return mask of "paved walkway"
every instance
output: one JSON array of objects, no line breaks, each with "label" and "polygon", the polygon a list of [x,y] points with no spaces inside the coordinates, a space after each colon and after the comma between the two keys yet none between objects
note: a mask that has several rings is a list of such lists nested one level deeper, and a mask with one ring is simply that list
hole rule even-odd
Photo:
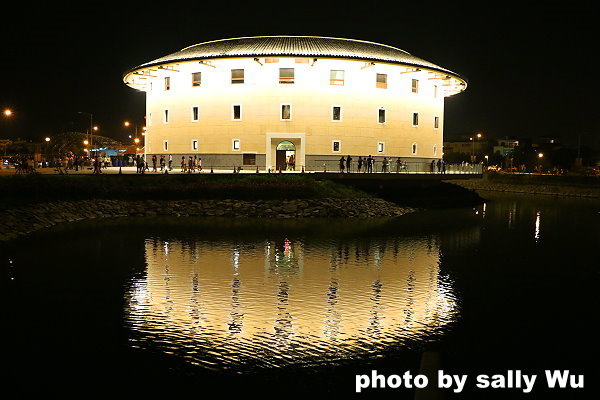
[{"label": "paved walkway", "polygon": [[[136,174],[136,167],[109,167],[101,169],[103,174]],[[387,173],[377,172],[371,174],[384,175],[432,175],[435,173],[427,172],[391,172]],[[92,175],[94,171],[90,168],[80,168],[79,171],[71,170],[66,171],[68,175]],[[470,171],[446,171],[446,175],[463,175],[480,174],[479,170],[475,169]],[[60,173],[54,168],[36,168],[36,172],[42,174],[56,175]],[[0,175],[12,175],[16,174],[15,168],[1,168]],[[234,169],[224,170],[215,170],[212,171],[216,174],[232,174]],[[256,174],[256,169],[241,169],[240,174]],[[180,168],[175,168],[168,174],[188,174],[182,172]],[[145,175],[159,175],[165,173],[160,171],[154,172],[146,171]],[[196,172],[192,174],[211,174],[210,169],[204,169],[200,172]],[[281,173],[292,174],[298,174],[302,171],[285,171]],[[350,175],[369,175],[369,174],[361,172],[351,172]],[[323,174],[323,171],[308,171],[305,173],[316,173]],[[327,174],[340,174],[336,171],[327,171]],[[266,171],[260,170],[259,174],[266,174]],[[278,171],[274,171],[270,173],[278,173]]]}]

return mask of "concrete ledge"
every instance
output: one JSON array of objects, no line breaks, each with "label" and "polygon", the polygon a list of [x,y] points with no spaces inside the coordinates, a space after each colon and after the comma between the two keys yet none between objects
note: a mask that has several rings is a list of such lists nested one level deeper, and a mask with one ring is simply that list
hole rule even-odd
[{"label": "concrete ledge", "polygon": [[592,186],[557,184],[551,184],[524,182],[523,184],[495,182],[487,179],[459,180],[452,179],[444,181],[464,188],[479,191],[490,191],[539,195],[546,195],[570,197],[600,198],[600,187]]}]

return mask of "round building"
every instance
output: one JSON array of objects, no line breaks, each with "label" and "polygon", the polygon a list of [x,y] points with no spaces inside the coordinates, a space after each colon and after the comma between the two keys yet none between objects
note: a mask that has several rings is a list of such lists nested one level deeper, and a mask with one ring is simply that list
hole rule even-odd
[{"label": "round building", "polygon": [[229,169],[236,168],[269,170],[336,170],[341,157],[352,156],[354,166],[360,157],[372,156],[379,162],[385,158],[393,163],[399,158],[406,162],[411,171],[426,171],[432,161],[442,157],[444,98],[466,89],[466,80],[453,72],[393,47],[359,40],[306,36],[266,36],[218,40],[194,45],[136,67],[125,73],[124,82],[131,87],[146,92],[146,119],[145,156],[172,156],[176,167],[182,158],[201,157],[203,168]]}]

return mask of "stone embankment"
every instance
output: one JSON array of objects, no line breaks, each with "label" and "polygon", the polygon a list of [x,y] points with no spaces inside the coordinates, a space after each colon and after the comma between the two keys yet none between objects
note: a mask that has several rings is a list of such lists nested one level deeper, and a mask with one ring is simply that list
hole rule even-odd
[{"label": "stone embankment", "polygon": [[574,185],[562,184],[524,183],[522,184],[516,183],[496,182],[492,180],[484,179],[474,179],[470,180],[448,180],[447,182],[469,189],[477,191],[491,191],[523,194],[544,195],[591,198],[600,198],[600,187],[596,186]]},{"label": "stone embankment", "polygon": [[194,216],[276,218],[299,218],[332,217],[355,218],[390,217],[403,215],[414,211],[412,208],[399,206],[393,203],[377,198],[357,198],[351,199],[272,200],[243,201],[239,200],[201,200],[197,201],[185,200],[164,201],[146,200],[104,200],[60,201],[36,204],[0,211],[0,241],[4,241],[59,224],[97,218],[137,216],[168,216],[183,217]]}]

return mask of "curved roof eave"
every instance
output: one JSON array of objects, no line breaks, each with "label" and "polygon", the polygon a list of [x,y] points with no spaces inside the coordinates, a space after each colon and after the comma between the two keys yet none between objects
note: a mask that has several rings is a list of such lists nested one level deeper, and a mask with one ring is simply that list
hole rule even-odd
[{"label": "curved roof eave", "polygon": [[457,73],[417,57],[403,50],[393,47],[376,43],[357,40],[310,36],[259,36],[229,39],[223,39],[196,44],[146,63],[137,66],[125,72],[123,78],[138,70],[168,64],[213,59],[263,57],[306,57],[344,59],[395,64],[430,70],[455,77],[468,84],[468,80]]}]

